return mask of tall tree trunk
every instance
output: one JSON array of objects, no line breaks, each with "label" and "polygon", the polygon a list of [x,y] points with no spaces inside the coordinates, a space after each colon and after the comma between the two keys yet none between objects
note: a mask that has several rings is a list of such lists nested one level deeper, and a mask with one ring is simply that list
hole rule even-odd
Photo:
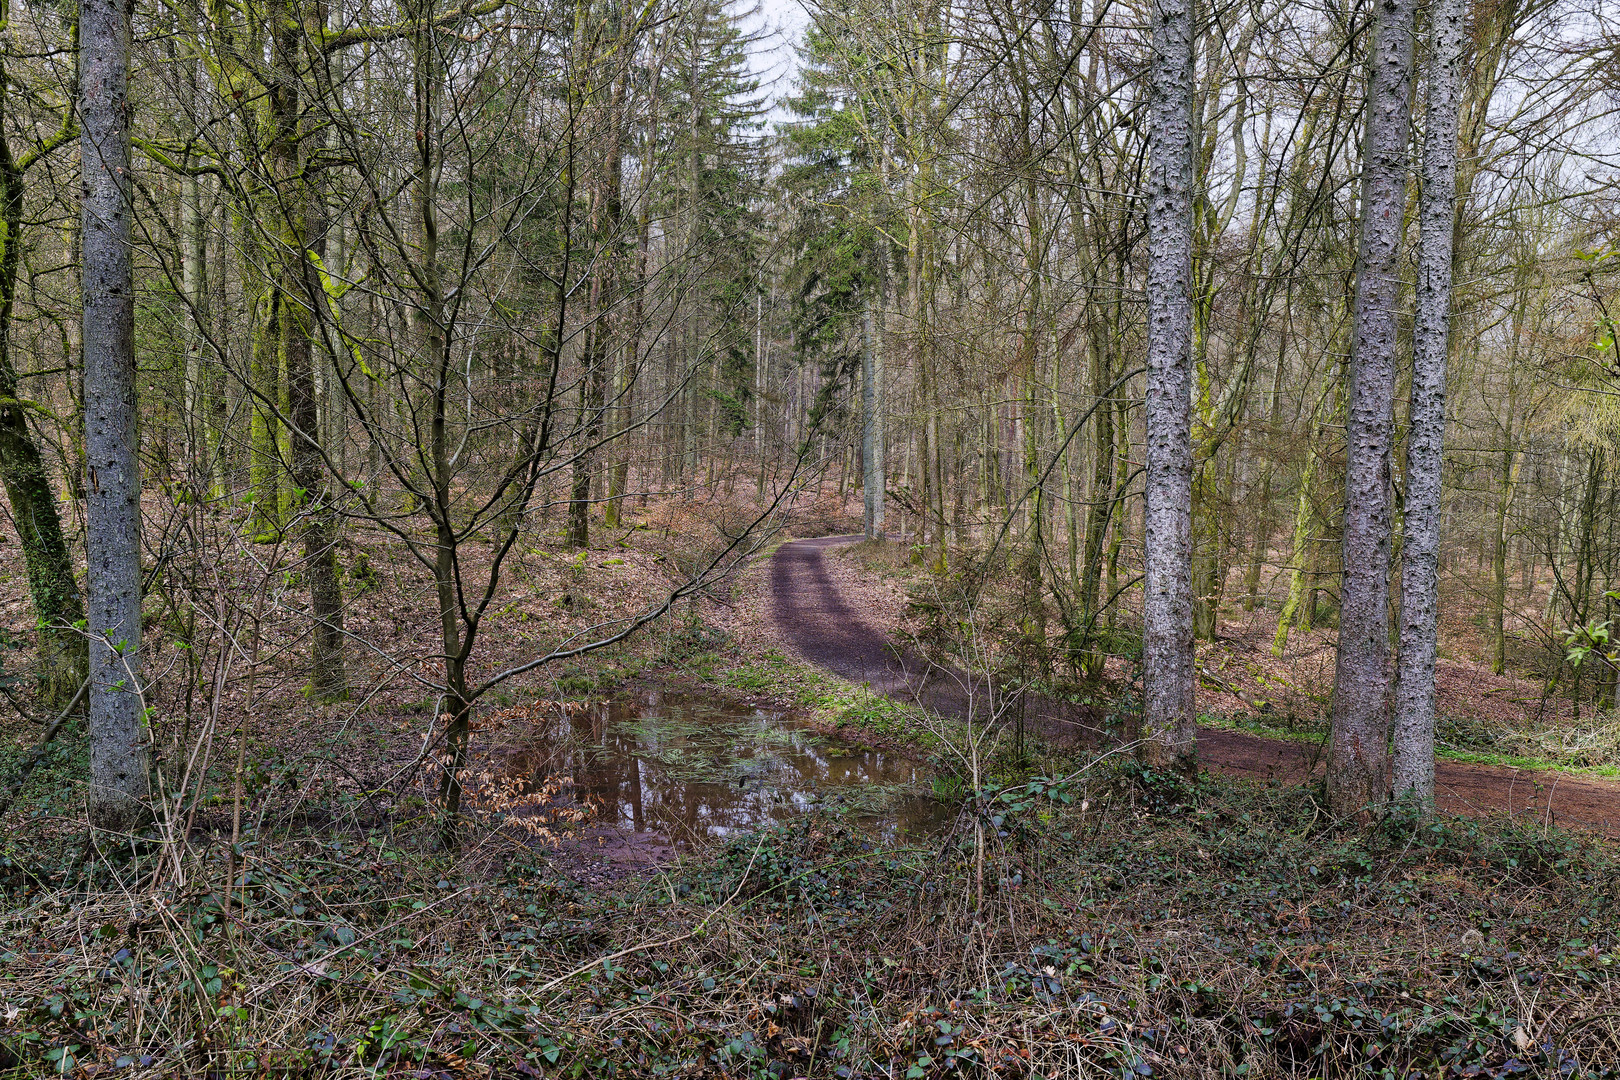
[{"label": "tall tree trunk", "polygon": [[[1306,598],[1307,584],[1312,568],[1311,553],[1315,547],[1310,532],[1315,519],[1313,493],[1319,461],[1319,456],[1313,439],[1306,451],[1306,460],[1299,479],[1290,560],[1292,566],[1289,591],[1278,618],[1278,624],[1271,651],[1273,656],[1280,657],[1284,655],[1291,624]],[[1302,629],[1309,629],[1308,620],[1302,620]],[[1313,416],[1313,429],[1317,424]]]},{"label": "tall tree trunk", "polygon": [[[225,379],[223,371],[212,373],[213,392],[210,401],[210,422],[215,433],[216,445],[211,464],[213,489],[223,496],[232,491],[244,478],[240,448],[246,444],[240,433],[242,398],[238,381]],[[230,244],[222,240],[204,248],[212,264],[205,272],[209,291],[209,329],[215,342],[227,342],[232,328],[240,325],[240,316],[232,301],[229,285]],[[228,357],[216,354],[215,358],[223,366]],[[216,204],[210,208],[211,214],[221,213],[221,208]],[[223,216],[213,222],[222,226],[227,219]]]},{"label": "tall tree trunk", "polygon": [[252,262],[258,246],[252,239],[244,239],[243,289],[248,295],[247,314],[251,335],[249,369],[249,478],[253,508],[251,531],[255,542],[269,543],[279,539],[284,522],[281,511],[283,479],[280,446],[280,423],[277,413],[281,397],[279,347],[281,339],[281,294],[272,288],[262,269]]},{"label": "tall tree trunk", "polygon": [[1364,813],[1385,803],[1388,788],[1389,686],[1389,580],[1392,538],[1391,469],[1401,234],[1405,204],[1411,73],[1416,0],[1380,0],[1370,49],[1361,198],[1361,230],[1352,335],[1350,389],[1346,421],[1346,462],[1340,623],[1327,786],[1330,808],[1340,816]]},{"label": "tall tree trunk", "polygon": [[[317,387],[322,444],[337,476],[349,475],[348,411],[344,386],[360,373],[354,368],[352,352],[344,349],[340,338],[335,335],[330,339],[322,335],[319,343],[320,369],[324,374],[323,385]],[[324,202],[321,206],[326,252],[321,256],[336,287],[343,290],[342,295],[326,301],[326,308],[334,322],[341,326],[352,325],[350,290],[352,249],[343,221],[327,221]],[[315,274],[315,284],[320,285],[319,275]]]},{"label": "tall tree trunk", "polygon": [[81,125],[84,332],[89,648],[90,821],[97,828],[126,831],[139,827],[150,815],[147,737],[141,685],[140,550],[140,475],[137,448],[133,285],[131,249],[128,75],[130,8],[120,0],[82,0],[80,7],[81,68],[79,98]]},{"label": "tall tree trunk", "polygon": [[[220,388],[219,365],[205,356],[211,333],[211,298],[207,260],[208,252],[203,177],[193,170],[182,176],[180,245],[181,267],[181,292],[185,307],[185,366],[182,393],[182,424],[186,441],[187,486],[189,496],[206,500],[221,499],[225,492],[219,458],[223,442],[214,406]],[[183,120],[193,137],[198,134],[197,119],[203,112],[200,78],[203,59],[197,49],[187,46],[187,54],[178,59]],[[189,170],[196,168],[196,157],[188,152],[182,160]]]},{"label": "tall tree trunk", "polygon": [[[1267,452],[1262,466],[1263,474],[1261,496],[1254,509],[1254,528],[1249,563],[1245,571],[1243,608],[1247,612],[1254,611],[1258,603],[1258,587],[1275,527],[1272,503],[1276,464],[1271,454]],[[1269,398],[1268,428],[1274,436],[1280,426],[1283,375],[1288,353],[1288,326],[1285,320],[1280,330]]]},{"label": "tall tree trunk", "polygon": [[[1023,567],[1023,648],[1046,664],[1047,621],[1045,615],[1043,565],[1047,555],[1045,525],[1047,503],[1041,458],[1041,446],[1046,410],[1042,385],[1046,377],[1040,349],[1040,320],[1044,294],[1041,288],[1043,247],[1041,219],[1034,180],[1026,177],[1024,184],[1024,233],[1023,237],[1025,276],[1018,365],[1022,387],[1022,409],[1026,417],[1023,447],[1023,482],[1030,495],[1026,504],[1030,523]],[[1026,142],[1023,153],[1026,158],[1031,153]],[[1027,93],[1023,113],[1028,116]]]},{"label": "tall tree trunk", "polygon": [[[61,525],[56,498],[38,443],[28,423],[20,380],[12,360],[11,333],[21,248],[24,202],[24,170],[45,151],[34,149],[21,161],[14,158],[4,133],[9,97],[3,61],[0,57],[0,213],[4,231],[0,231],[0,473],[18,533],[38,629],[37,684],[41,700],[55,710],[66,706],[83,682],[87,661],[86,643],[74,624],[85,615]],[[65,144],[72,125],[66,123],[53,144]],[[9,11],[0,5],[0,21]]]},{"label": "tall tree trunk", "polygon": [[[1401,629],[1394,731],[1393,786],[1395,795],[1413,797],[1425,808],[1434,801],[1435,662],[1437,647],[1438,577],[1446,373],[1448,355],[1455,219],[1458,110],[1462,83],[1466,0],[1436,0],[1431,7],[1432,37],[1420,207],[1420,251],[1404,506]],[[1506,586],[1502,566],[1506,536],[1498,529],[1498,584]]]},{"label": "tall tree trunk", "polygon": [[432,26],[433,0],[418,0],[412,7],[413,96],[416,116],[415,205],[419,264],[415,276],[420,296],[413,315],[425,359],[431,365],[428,445],[425,449],[432,493],[428,509],[435,528],[434,586],[438,610],[445,683],[436,714],[444,726],[444,745],[439,759],[443,769],[440,786],[441,842],[445,847],[455,846],[463,791],[461,776],[466,760],[471,728],[471,712],[465,668],[467,643],[461,631],[448,418],[452,367],[445,321],[445,297],[438,257],[440,231],[437,212],[441,161],[438,140],[438,108],[442,76],[438,53],[438,31]]},{"label": "tall tree trunk", "polygon": [[[1116,599],[1120,593],[1119,573],[1123,553],[1129,540],[1134,516],[1130,508],[1130,488],[1134,470],[1131,455],[1131,405],[1123,396],[1115,399],[1116,416],[1114,426],[1116,445],[1114,453],[1115,469],[1112,525],[1112,537],[1109,544],[1106,562],[1106,595]],[[1108,603],[1106,613],[1106,625],[1111,631],[1117,628],[1120,606],[1116,603]]]},{"label": "tall tree trunk", "polygon": [[[755,442],[757,478],[756,495],[762,501],[765,497],[767,482],[765,425],[769,406],[771,342],[764,331],[763,310],[765,297],[761,294],[758,311],[759,324],[756,335]],[[770,304],[774,314],[776,306],[775,297],[775,281],[770,288]]]},{"label": "tall tree trunk", "polygon": [[275,136],[272,152],[281,218],[279,282],[283,355],[287,371],[291,480],[299,492],[304,574],[310,589],[313,622],[310,695],[319,701],[336,701],[347,697],[343,642],[343,608],[336,561],[336,537],[321,441],[314,369],[312,313],[326,296],[314,259],[324,259],[325,208],[317,171],[309,167],[314,131],[300,131],[299,45],[302,38],[318,40],[325,23],[325,4],[306,3],[301,11],[286,10],[279,3],[271,6],[281,17],[273,20],[276,57],[271,98]]},{"label": "tall tree trunk", "polygon": [[[1544,619],[1550,623],[1556,620],[1567,599],[1562,572],[1573,553],[1573,528],[1570,523],[1575,497],[1573,480],[1575,465],[1567,445],[1560,455],[1555,469],[1557,497],[1551,523],[1552,531],[1548,541],[1549,570],[1552,582],[1544,612]],[[1556,666],[1552,678],[1556,680]]]},{"label": "tall tree trunk", "polygon": [[186,305],[185,362],[183,397],[183,427],[186,439],[187,484],[193,497],[214,498],[221,494],[212,483],[216,439],[212,427],[214,420],[212,404],[215,365],[206,361],[209,297],[206,280],[206,242],[201,178],[191,173],[183,179],[181,215],[181,286]]},{"label": "tall tree trunk", "polygon": [[[620,366],[621,377],[614,388],[618,437],[615,441],[616,461],[609,467],[609,527],[617,527],[627,493],[630,469],[630,448],[625,445],[634,422],[633,410],[635,389],[642,377],[642,368],[646,361],[642,350],[645,296],[651,241],[652,200],[649,192],[641,191],[637,222],[637,235],[629,316],[622,346]],[[647,138],[643,149],[641,176],[650,175],[654,158],[655,140]],[[649,94],[656,101],[658,92],[658,73],[655,69]],[[647,497],[643,486],[642,499]]]},{"label": "tall tree trunk", "polygon": [[[1091,354],[1090,380],[1092,397],[1099,402],[1092,417],[1092,473],[1089,485],[1079,598],[1088,631],[1095,633],[1100,613],[1102,574],[1108,525],[1114,516],[1117,494],[1114,488],[1116,436],[1114,430],[1114,403],[1101,400],[1116,379],[1111,348],[1114,337],[1101,313],[1093,317],[1088,328],[1089,350]],[[1101,674],[1105,655],[1088,640],[1086,645],[1086,669],[1091,678]]]},{"label": "tall tree trunk", "polygon": [[[583,359],[585,371],[580,390],[582,407],[582,443],[575,453],[568,521],[569,546],[582,549],[589,546],[589,518],[597,456],[596,443],[601,439],[605,409],[608,359],[615,322],[622,219],[622,169],[621,154],[625,74],[612,77],[607,103],[580,100],[580,113],[591,121],[591,153],[599,156],[593,164],[589,224],[595,236],[595,255],[589,292],[590,306]],[[595,29],[582,25],[577,36],[585,53],[579,60],[585,67],[580,77],[588,84],[595,80]]]},{"label": "tall tree trunk", "polygon": [[908,180],[905,195],[907,201],[907,329],[911,365],[916,381],[916,405],[920,415],[916,433],[918,488],[918,544],[932,546],[926,560],[931,568],[942,572],[945,565],[943,514],[934,515],[938,475],[936,465],[937,419],[935,377],[924,321],[926,317],[926,254],[924,248],[925,216],[915,193],[915,182]]},{"label": "tall tree trunk", "polygon": [[1152,11],[1152,59],[1147,299],[1148,303],[1147,387],[1145,423],[1147,456],[1144,523],[1143,714],[1138,757],[1148,766],[1196,771],[1191,566],[1191,287],[1193,162],[1191,125],[1194,85],[1192,0],[1154,0]]},{"label": "tall tree trunk", "polygon": [[883,302],[882,283],[884,274],[880,269],[875,297],[868,295],[864,307],[861,339],[862,347],[861,399],[862,409],[861,447],[863,469],[864,533],[867,540],[884,538],[885,476],[883,365],[881,334],[874,309],[881,309]]},{"label": "tall tree trunk", "polygon": [[1271,513],[1273,465],[1269,460],[1263,466],[1261,489],[1253,508],[1253,521],[1250,539],[1249,560],[1244,572],[1242,608],[1246,612],[1253,612],[1257,606],[1258,588],[1273,529]]},{"label": "tall tree trunk", "polygon": [[[1581,628],[1591,622],[1591,599],[1597,572],[1598,554],[1596,550],[1597,526],[1597,511],[1606,470],[1606,455],[1602,446],[1593,446],[1589,451],[1585,483],[1582,491],[1573,544],[1574,572],[1572,582],[1566,583],[1568,608],[1572,627]],[[1570,691],[1573,715],[1578,720],[1582,701],[1583,666],[1575,666]]]},{"label": "tall tree trunk", "polygon": [[[1505,613],[1508,601],[1508,549],[1511,543],[1509,525],[1514,493],[1517,489],[1518,464],[1520,459],[1510,431],[1503,449],[1492,531],[1492,578],[1488,618],[1490,629],[1490,660],[1493,674],[1501,675],[1506,672],[1507,650]],[[1508,419],[1511,424],[1511,405]]]}]

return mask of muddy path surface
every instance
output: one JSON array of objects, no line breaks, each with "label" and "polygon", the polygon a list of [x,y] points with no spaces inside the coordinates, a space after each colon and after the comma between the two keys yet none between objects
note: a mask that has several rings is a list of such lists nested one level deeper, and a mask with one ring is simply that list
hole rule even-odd
[{"label": "muddy path surface", "polygon": [[[769,566],[772,618],[784,638],[808,661],[898,699],[916,702],[947,715],[966,716],[970,709],[983,709],[984,694],[963,674],[931,669],[917,657],[892,648],[889,633],[898,613],[870,608],[843,590],[826,565],[826,550],[860,538],[842,536],[799,540],[781,546]],[[1537,822],[1579,827],[1620,839],[1620,783],[1564,773],[1440,761],[1437,766],[1437,804],[1445,811],[1466,814],[1505,812]],[[1322,752],[1312,745],[1205,727],[1198,728],[1199,758],[1204,766],[1233,776],[1299,782],[1321,769]],[[1030,694],[1022,705],[1029,728],[1050,737],[1092,744],[1102,736],[1097,715],[1084,707]]]}]

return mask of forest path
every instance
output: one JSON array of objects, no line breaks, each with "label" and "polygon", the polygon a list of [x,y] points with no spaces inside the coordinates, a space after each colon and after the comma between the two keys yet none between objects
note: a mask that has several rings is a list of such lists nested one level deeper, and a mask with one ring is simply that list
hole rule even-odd
[{"label": "forest path", "polygon": [[[830,548],[860,539],[852,535],[792,541],[780,547],[771,560],[769,584],[773,622],[805,660],[898,699],[918,702],[941,713],[964,717],[972,703],[968,678],[957,673],[929,674],[917,657],[897,654],[888,641],[897,613],[878,609],[869,596],[855,595],[829,573],[824,554]],[[1503,811],[1535,821],[1582,827],[1620,839],[1620,783],[1555,771],[1466,764],[1441,760],[1437,766],[1437,803],[1443,811],[1475,815]],[[1197,731],[1200,764],[1230,775],[1301,782],[1319,768],[1321,754],[1311,745],[1201,726]],[[1024,706],[1031,730],[1080,742],[1096,742],[1102,734],[1091,709],[1031,694]]]}]

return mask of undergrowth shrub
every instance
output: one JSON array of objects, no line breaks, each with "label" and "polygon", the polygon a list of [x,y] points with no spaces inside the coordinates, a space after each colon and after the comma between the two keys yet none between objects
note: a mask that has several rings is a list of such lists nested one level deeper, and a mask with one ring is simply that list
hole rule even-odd
[{"label": "undergrowth shrub", "polygon": [[159,845],[132,852],[4,851],[6,911],[0,918],[0,1065],[19,1074],[409,1076],[997,1077],[1614,1077],[1620,1058],[1616,848],[1560,830],[1397,813],[1368,830],[1333,821],[1303,788],[1212,779],[1166,786],[1134,769],[1099,767],[969,793],[955,828],[931,837],[887,841],[830,812],[807,812],[652,872],[590,890],[571,881],[567,860],[504,828],[472,837],[458,856],[432,851],[430,819],[359,828],[355,815],[257,836],[237,852],[235,888],[226,891],[224,844],[200,845],[180,861]]}]

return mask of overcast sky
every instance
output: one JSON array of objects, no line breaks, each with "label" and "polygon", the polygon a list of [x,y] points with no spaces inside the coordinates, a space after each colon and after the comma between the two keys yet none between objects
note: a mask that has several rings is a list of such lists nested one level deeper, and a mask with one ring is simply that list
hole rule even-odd
[{"label": "overcast sky", "polygon": [[[794,63],[793,46],[807,21],[807,15],[799,0],[758,0],[758,15],[745,21],[744,29],[752,34],[762,31],[763,37],[751,49],[754,73],[761,80],[761,88],[773,101],[791,92]],[[748,0],[734,0],[733,11],[746,7]]]}]

